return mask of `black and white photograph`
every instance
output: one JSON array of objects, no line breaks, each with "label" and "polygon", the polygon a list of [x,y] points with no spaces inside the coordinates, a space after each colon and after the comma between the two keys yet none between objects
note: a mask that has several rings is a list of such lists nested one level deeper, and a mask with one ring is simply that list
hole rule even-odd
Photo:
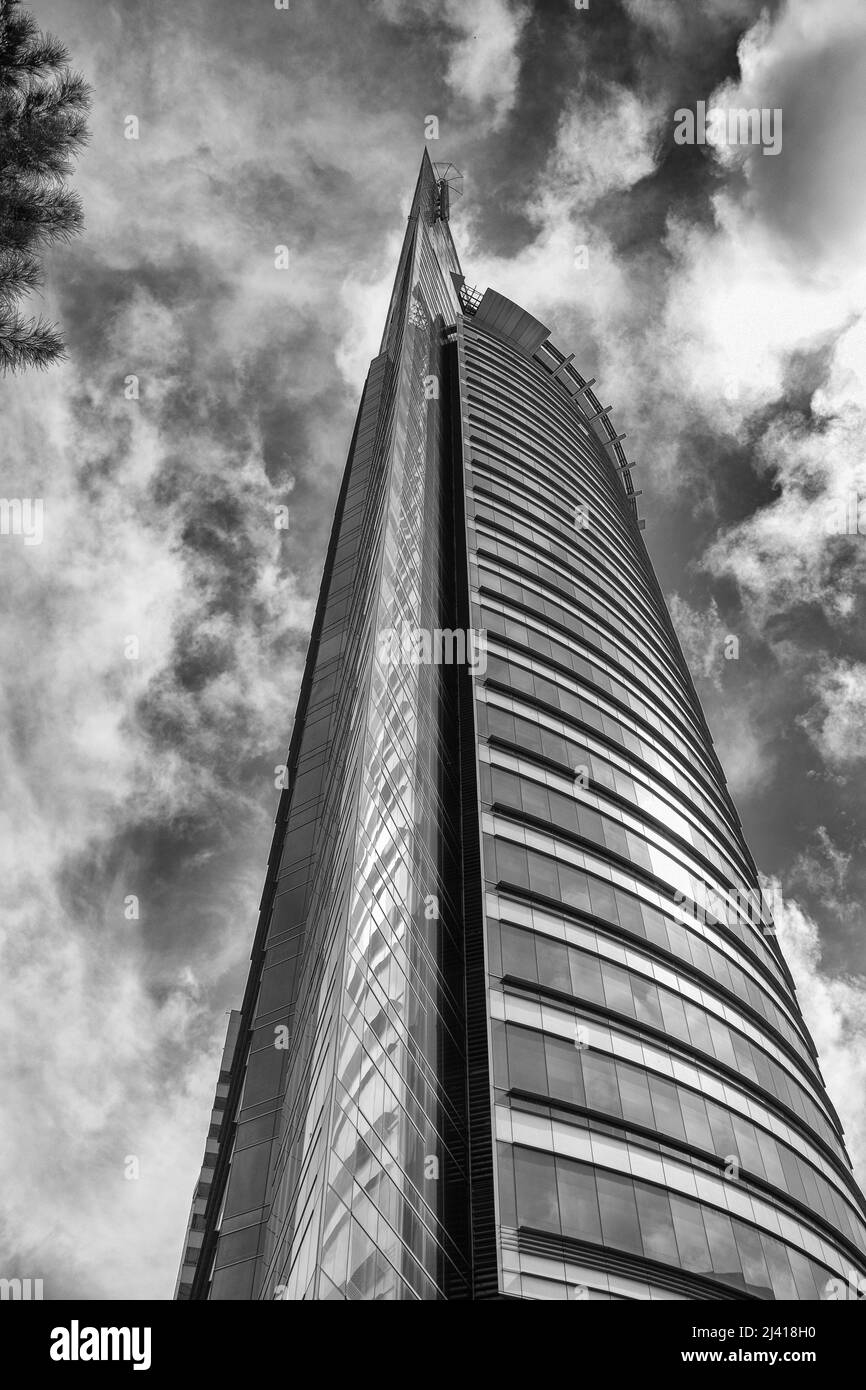
[{"label": "black and white photograph", "polygon": [[[619,1306],[570,1313],[570,1335],[662,1374],[688,1363],[809,1363],[825,1376],[858,1314],[766,1305],[866,1300],[866,3],[848,0],[0,0],[0,766],[0,1134],[0,1315],[29,1367],[87,1377],[91,1361],[152,1373],[217,1373],[259,1302],[563,1302]],[[327,1328],[308,1309],[256,1315],[256,1338]]]}]

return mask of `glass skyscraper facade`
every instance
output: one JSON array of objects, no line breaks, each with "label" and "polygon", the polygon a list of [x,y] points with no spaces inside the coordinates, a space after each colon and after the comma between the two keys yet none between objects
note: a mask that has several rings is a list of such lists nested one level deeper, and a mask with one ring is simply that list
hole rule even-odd
[{"label": "glass skyscraper facade", "polygon": [[343,479],[297,711],[246,991],[221,1083],[221,1106],[177,1296],[199,1299],[808,1299],[853,1297],[866,1272],[866,1210],[712,741],[643,541],[630,468],[608,411],[538,319],[498,293],[466,288],[449,230],[449,184],[423,159],[380,351],[369,370]]}]

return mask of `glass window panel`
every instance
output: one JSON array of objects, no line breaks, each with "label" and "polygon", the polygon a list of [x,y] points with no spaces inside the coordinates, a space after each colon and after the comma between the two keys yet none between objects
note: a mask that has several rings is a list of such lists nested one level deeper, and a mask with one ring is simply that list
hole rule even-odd
[{"label": "glass window panel", "polygon": [[502,1021],[494,1019],[492,1023],[492,1038],[494,1081],[495,1086],[505,1088],[509,1085],[508,1072],[505,1025]]},{"label": "glass window panel", "polygon": [[675,1037],[686,1041],[690,1040],[690,1031],[687,1025],[682,999],[665,988],[659,988],[659,997],[664,1020],[665,1030]]},{"label": "glass window panel", "polygon": [[595,1175],[591,1167],[561,1158],[556,1159],[557,1179],[563,1234],[584,1240],[597,1242],[601,1241],[601,1227]]},{"label": "glass window panel", "polygon": [[575,909],[586,912],[591,911],[591,904],[587,876],[579,870],[563,865],[559,865],[559,880],[561,900],[565,904]]},{"label": "glass window panel", "polygon": [[576,1046],[563,1039],[546,1036],[545,1041],[545,1049],[548,1077],[549,1093],[552,1098],[581,1106],[586,1104],[581,1062],[581,1052]]},{"label": "glass window panel", "polygon": [[640,904],[637,898],[627,893],[615,890],[619,921],[623,928],[640,937],[646,937],[646,931]]},{"label": "glass window panel", "polygon": [[711,1265],[708,1244],[700,1208],[697,1203],[671,1193],[670,1200],[681,1264],[684,1269],[703,1274],[711,1274]]},{"label": "glass window panel", "polygon": [[[820,1300],[822,1289],[816,1280],[814,1267],[811,1261],[804,1255],[788,1245],[786,1248],[799,1299],[815,1301]],[[825,1281],[822,1276],[821,1283],[822,1287]]]},{"label": "glass window panel", "polygon": [[759,1127],[755,1127],[756,1138],[761,1154],[767,1179],[776,1186],[785,1189],[786,1185],[785,1175],[780,1158],[779,1147],[776,1140]]},{"label": "glass window panel", "polygon": [[[539,726],[532,722],[520,719],[518,726],[518,737],[521,746],[531,753],[538,755],[541,751],[541,738]],[[526,673],[529,683],[527,688],[531,693],[532,687],[532,677],[530,673]],[[518,683],[513,680],[513,684]]]},{"label": "glass window panel", "polygon": [[501,802],[511,807],[520,808],[521,803],[520,794],[520,779],[514,774],[498,768],[492,768],[492,801]]},{"label": "glass window panel", "polygon": [[556,862],[552,858],[531,852],[528,857],[529,877],[529,889],[534,893],[559,900],[559,881]]},{"label": "glass window panel", "polygon": [[498,1143],[498,1163],[500,1218],[502,1224],[513,1227],[517,1226],[513,1155],[511,1146],[503,1143]]},{"label": "glass window panel", "polygon": [[713,1042],[715,1055],[718,1059],[733,1068],[737,1067],[737,1061],[729,1029],[710,1014],[706,1015]]},{"label": "glass window panel", "polygon": [[606,1245],[641,1255],[643,1247],[632,1180],[621,1175],[599,1170],[596,1175],[603,1240]]},{"label": "glass window panel", "polygon": [[712,947],[707,947],[712,965],[712,973],[718,981],[732,992],[736,992],[727,960],[719,951]]},{"label": "glass window panel", "polygon": [[777,1094],[777,1089],[774,1080],[773,1070],[766,1055],[759,1048],[753,1048],[752,1053],[761,1086],[773,1095]]},{"label": "glass window panel", "polygon": [[520,790],[522,802],[522,808],[525,813],[546,821],[550,820],[547,789],[538,783],[524,778],[520,783]]},{"label": "glass window panel", "polygon": [[571,981],[568,949],[565,944],[539,935],[536,939],[539,983],[569,993],[571,992]]},{"label": "glass window panel", "polygon": [[682,1087],[679,1092],[680,1105],[687,1141],[696,1147],[711,1153],[715,1152],[712,1133],[707,1117],[706,1104],[701,1096]]},{"label": "glass window panel", "polygon": [[652,1106],[647,1076],[644,1070],[617,1060],[616,1067],[622,1106],[623,1117],[627,1120],[651,1129],[655,1129],[655,1118]]},{"label": "glass window panel", "polygon": [[734,1224],[734,1231],[741,1260],[746,1287],[751,1292],[768,1298],[772,1292],[770,1278],[764,1258],[759,1231],[737,1220]]},{"label": "glass window panel", "polygon": [[712,1039],[707,1019],[706,1013],[696,1005],[686,1001],[684,1006],[688,1029],[688,1035],[691,1039],[692,1045],[711,1056],[715,1056]]},{"label": "glass window panel", "polygon": [[585,952],[572,949],[569,953],[572,991],[576,997],[588,1000],[604,1006],[605,998],[599,959]]},{"label": "glass window panel", "polygon": [[592,902],[592,911],[596,916],[615,923],[618,921],[615,896],[612,886],[592,876],[589,881],[589,885]]},{"label": "glass window panel", "polygon": [[529,888],[529,881],[526,849],[497,839],[496,848],[497,878],[525,888]]},{"label": "glass window panel", "polygon": [[661,1077],[650,1075],[649,1086],[657,1127],[664,1134],[684,1140],[686,1136],[679,1101],[677,1087],[671,1082]]},{"label": "glass window panel", "polygon": [[553,791],[549,791],[550,818],[554,824],[571,833],[577,831],[577,815],[574,801],[560,793]]},{"label": "glass window panel", "polygon": [[658,990],[655,984],[648,980],[634,976],[632,980],[632,990],[635,1007],[636,1018],[659,1029],[664,1029],[664,1022],[660,1003]]},{"label": "glass window panel", "polygon": [[488,705],[489,735],[502,738],[510,742],[515,742],[515,720],[513,714],[496,706]]},{"label": "glass window panel", "polygon": [[625,858],[631,857],[629,853],[629,844],[625,829],[622,825],[606,818],[604,822],[604,842],[608,850]]},{"label": "glass window panel", "polygon": [[711,1270],[715,1277],[741,1288],[743,1287],[742,1265],[731,1220],[728,1214],[705,1206],[703,1212],[704,1224],[710,1251]]},{"label": "glass window panel", "polygon": [[668,1193],[659,1188],[636,1182],[634,1186],[640,1228],[645,1256],[664,1263],[678,1265],[679,1259]]},{"label": "glass window panel", "polygon": [[806,1200],[811,1209],[821,1212],[824,1206],[821,1191],[816,1176],[809,1164],[799,1158],[798,1165],[800,1174],[806,1194]]},{"label": "glass window panel", "polygon": [[560,1233],[560,1222],[553,1155],[521,1147],[514,1147],[517,1224]]},{"label": "glass window panel", "polygon": [[581,1057],[583,1076],[586,1094],[586,1103],[589,1108],[620,1117],[622,1112],[614,1061],[611,1057],[589,1050],[584,1050]]},{"label": "glass window panel", "polygon": [[729,1112],[711,1101],[706,1100],[706,1110],[713,1138],[712,1148],[717,1157],[726,1158],[730,1155],[738,1154],[736,1138],[733,1129],[731,1117]]},{"label": "glass window panel", "polygon": [[768,1235],[762,1233],[762,1245],[775,1298],[781,1301],[795,1301],[799,1297],[796,1284],[793,1277],[786,1247],[780,1242]]},{"label": "glass window panel", "polygon": [[568,761],[565,742],[562,737],[548,730],[542,728],[542,751],[545,756],[556,762],[564,763]]},{"label": "glass window panel", "polygon": [[755,1082],[759,1081],[752,1056],[752,1048],[746,1039],[736,1032],[732,1032],[731,1037],[736,1058],[737,1068],[740,1074]]},{"label": "glass window panel", "polygon": [[688,942],[691,952],[691,957],[694,965],[708,975],[714,975],[709,951],[706,945],[699,937],[692,933],[687,933]]},{"label": "glass window panel", "polygon": [[660,911],[645,904],[641,904],[641,909],[648,939],[665,950],[669,950],[669,940],[665,918]]},{"label": "glass window panel", "polygon": [[630,831],[627,834],[628,856],[633,862],[651,872],[653,867],[650,847],[642,837]]},{"label": "glass window panel", "polygon": [[688,935],[685,929],[679,923],[669,920],[666,924],[670,949],[678,958],[687,960],[691,959],[688,947]]},{"label": "glass window panel", "polygon": [[509,1082],[512,1087],[547,1094],[547,1083],[543,1038],[541,1034],[524,1028],[509,1025],[507,1038]]},{"label": "glass window panel", "polygon": [[501,928],[502,956],[503,974],[516,976],[520,978],[535,981],[537,977],[535,946],[535,939],[532,933],[504,924]]},{"label": "glass window panel", "polygon": [[766,1176],[761,1153],[757,1141],[754,1126],[746,1120],[734,1114],[732,1121],[737,1143],[737,1149],[741,1164],[748,1170],[762,1178]]},{"label": "glass window panel", "polygon": [[786,1180],[785,1185],[788,1192],[802,1202],[806,1202],[806,1194],[800,1174],[799,1166],[793,1152],[785,1145],[779,1145],[779,1154]]},{"label": "glass window panel", "polygon": [[605,1000],[607,1007],[633,1018],[635,1014],[633,997],[628,973],[623,969],[607,961],[602,961],[602,975],[605,991]]}]

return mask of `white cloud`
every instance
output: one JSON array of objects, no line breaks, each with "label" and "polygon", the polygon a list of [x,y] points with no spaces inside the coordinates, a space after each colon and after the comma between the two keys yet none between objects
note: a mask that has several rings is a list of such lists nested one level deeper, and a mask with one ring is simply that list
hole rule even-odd
[{"label": "white cloud", "polygon": [[[518,44],[530,12],[529,6],[519,0],[445,0],[433,13],[425,0],[377,0],[377,8],[389,22],[410,26],[423,20],[440,19],[451,28],[455,36],[449,45],[446,82],[457,97],[485,116],[488,128],[495,131],[514,106],[519,75]],[[448,113],[430,112],[442,118]]]},{"label": "white cloud", "polygon": [[818,699],[801,721],[826,764],[833,769],[843,770],[866,757],[866,663],[827,659],[810,679],[810,688]]},{"label": "white cloud", "polygon": [[784,900],[778,880],[768,880],[769,887],[775,894],[773,901],[778,905],[774,915],[780,945],[791,970],[797,989],[798,1001],[817,1048],[821,1068],[830,1096],[840,1115],[846,1134],[846,1145],[861,1182],[866,1174],[866,1115],[862,1099],[866,1091],[866,979],[861,975],[832,975],[823,970],[820,932],[816,924],[794,900]]}]

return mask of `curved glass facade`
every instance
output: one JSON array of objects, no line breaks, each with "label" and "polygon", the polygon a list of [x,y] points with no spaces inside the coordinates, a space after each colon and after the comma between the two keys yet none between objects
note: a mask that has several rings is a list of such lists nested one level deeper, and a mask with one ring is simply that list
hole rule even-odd
[{"label": "curved glass facade", "polygon": [[[447,225],[448,197],[424,157],[379,354],[369,371],[343,481],[301,693],[247,984],[186,1247],[178,1297],[222,1299],[852,1299],[866,1272],[866,1211],[718,759],[641,536],[629,467],[607,412],[535,318],[494,291],[467,291]],[[453,656],[433,656],[434,639],[448,638]]]},{"label": "curved glass facade", "polygon": [[531,355],[466,314],[457,326],[472,622],[488,633],[488,670],[474,686],[480,821],[485,881],[484,937],[497,1177],[498,1282],[503,1294],[526,1298],[706,1298],[817,1299],[864,1267],[866,1217],[833,1110],[718,759],[640,535],[623,460],[611,428],[600,428],[581,379],[548,342]]}]

